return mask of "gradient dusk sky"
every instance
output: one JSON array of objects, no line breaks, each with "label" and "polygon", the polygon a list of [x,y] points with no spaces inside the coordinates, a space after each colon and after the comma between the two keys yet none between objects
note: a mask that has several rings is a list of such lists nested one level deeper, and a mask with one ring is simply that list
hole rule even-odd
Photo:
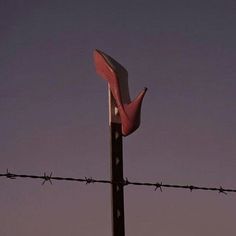
[{"label": "gradient dusk sky", "polygon": [[[215,187],[236,188],[236,1],[210,0],[201,1],[135,0],[105,1],[101,0],[73,1],[0,0],[0,129],[1,133],[0,150],[0,173],[5,173],[7,168],[13,173],[41,175],[52,172],[56,176],[109,179],[110,172],[107,83],[96,75],[92,55],[94,49],[98,48],[118,60],[129,72],[129,85],[132,99],[144,86],[149,87],[143,103],[141,127],[133,134],[124,138],[124,176],[130,180]],[[111,236],[111,193],[109,185],[75,183],[71,182],[53,181],[53,185],[46,183],[42,186],[40,180],[24,179],[11,180],[0,177],[0,198],[0,236],[48,236],[78,236]],[[226,195],[215,192],[164,189],[160,192],[148,187],[126,186],[125,191],[125,214],[126,236],[158,235],[163,236],[236,236],[235,220],[236,216],[236,193]]]}]

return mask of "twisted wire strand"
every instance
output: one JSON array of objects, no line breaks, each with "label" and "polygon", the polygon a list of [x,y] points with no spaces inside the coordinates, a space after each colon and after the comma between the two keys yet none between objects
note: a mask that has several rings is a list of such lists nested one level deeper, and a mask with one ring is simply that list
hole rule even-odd
[{"label": "twisted wire strand", "polygon": [[230,193],[236,193],[236,189],[226,188],[221,187],[223,186],[217,187],[209,187],[190,185],[168,184],[167,184],[160,182],[143,182],[129,181],[126,177],[124,180],[120,181],[114,181],[102,179],[96,179],[89,177],[80,178],[66,177],[54,176],[53,177],[52,172],[48,175],[49,174],[44,173],[44,175],[34,175],[18,174],[12,173],[7,170],[7,172],[3,174],[0,173],[0,177],[5,177],[12,180],[14,179],[21,178],[39,179],[43,181],[42,184],[43,186],[46,182],[50,182],[51,185],[53,180],[61,181],[82,182],[86,184],[92,184],[96,183],[116,185],[128,186],[128,185],[153,187],[155,191],[158,189],[162,192],[163,188],[183,189],[187,189],[191,191],[191,192],[194,190],[213,191],[225,194]]}]

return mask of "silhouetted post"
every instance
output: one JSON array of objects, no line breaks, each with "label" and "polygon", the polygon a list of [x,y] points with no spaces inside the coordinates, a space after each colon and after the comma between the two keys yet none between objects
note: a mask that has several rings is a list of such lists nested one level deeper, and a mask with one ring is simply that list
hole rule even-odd
[{"label": "silhouetted post", "polygon": [[123,152],[121,124],[118,111],[115,105],[115,101],[111,92],[108,88],[109,94],[109,120],[110,130],[111,162],[111,179],[113,183],[112,186],[112,226],[113,236],[125,236],[124,210],[124,202],[123,179]]},{"label": "silhouetted post", "polygon": [[132,102],[129,95],[128,80],[128,72],[123,66],[111,57],[100,50],[96,49],[94,52],[94,60],[97,74],[99,75],[108,82],[109,102],[109,120],[111,140],[110,142],[111,150],[111,170],[112,192],[112,222],[113,236],[125,236],[124,211],[124,195],[123,188],[124,184],[123,175],[123,159],[122,136],[126,136],[134,132],[140,126],[140,114],[142,101],[147,89],[145,87]]}]

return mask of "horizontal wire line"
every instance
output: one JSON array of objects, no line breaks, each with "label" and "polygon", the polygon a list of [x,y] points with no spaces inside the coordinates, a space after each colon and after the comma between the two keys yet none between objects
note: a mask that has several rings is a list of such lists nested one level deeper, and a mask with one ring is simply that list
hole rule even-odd
[{"label": "horizontal wire line", "polygon": [[15,174],[8,171],[4,174],[0,174],[0,177],[5,177],[9,179],[24,178],[39,179],[43,180],[42,185],[46,182],[49,181],[52,185],[52,180],[63,181],[79,182],[83,182],[87,184],[98,183],[116,185],[129,186],[127,185],[142,186],[147,186],[156,188],[154,190],[160,189],[162,191],[163,188],[185,189],[187,189],[191,191],[196,190],[213,191],[217,191],[217,192],[226,194],[232,192],[236,193],[236,189],[229,189],[221,187],[203,187],[191,185],[166,184],[161,182],[136,182],[130,181],[126,178],[125,180],[119,181],[114,181],[101,179],[87,178],[88,177],[80,178],[64,177],[52,176],[52,172],[48,176],[45,172],[44,175],[35,175]]}]

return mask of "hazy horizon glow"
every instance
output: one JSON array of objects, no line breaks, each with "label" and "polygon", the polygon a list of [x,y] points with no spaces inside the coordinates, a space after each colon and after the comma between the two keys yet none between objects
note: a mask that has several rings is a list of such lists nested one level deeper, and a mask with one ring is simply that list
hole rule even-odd
[{"label": "hazy horizon glow", "polygon": [[[0,124],[1,136],[0,149],[1,173],[5,172],[7,168],[12,172],[31,174],[52,173],[59,176],[110,178],[107,83],[96,75],[92,55],[94,48],[101,49],[119,61],[129,72],[130,95],[132,99],[144,87],[149,87],[143,103],[141,127],[133,134],[124,139],[124,175],[131,180],[144,181],[162,181],[166,183],[235,188],[236,169],[236,108],[235,104],[236,76],[236,17],[235,13],[236,5],[234,1],[123,1],[116,2],[106,1],[67,1],[0,1]],[[98,235],[109,236],[111,232],[110,185],[87,185],[54,181],[53,185],[47,184],[42,186],[40,181],[28,180],[8,180],[0,177],[1,195],[0,234],[5,236],[42,235],[81,235],[85,236]],[[142,236],[147,235],[219,236],[236,234],[235,223],[236,213],[235,194],[226,195],[208,192],[176,190],[154,191],[150,188],[129,186],[125,188],[125,213],[126,235]]]}]

